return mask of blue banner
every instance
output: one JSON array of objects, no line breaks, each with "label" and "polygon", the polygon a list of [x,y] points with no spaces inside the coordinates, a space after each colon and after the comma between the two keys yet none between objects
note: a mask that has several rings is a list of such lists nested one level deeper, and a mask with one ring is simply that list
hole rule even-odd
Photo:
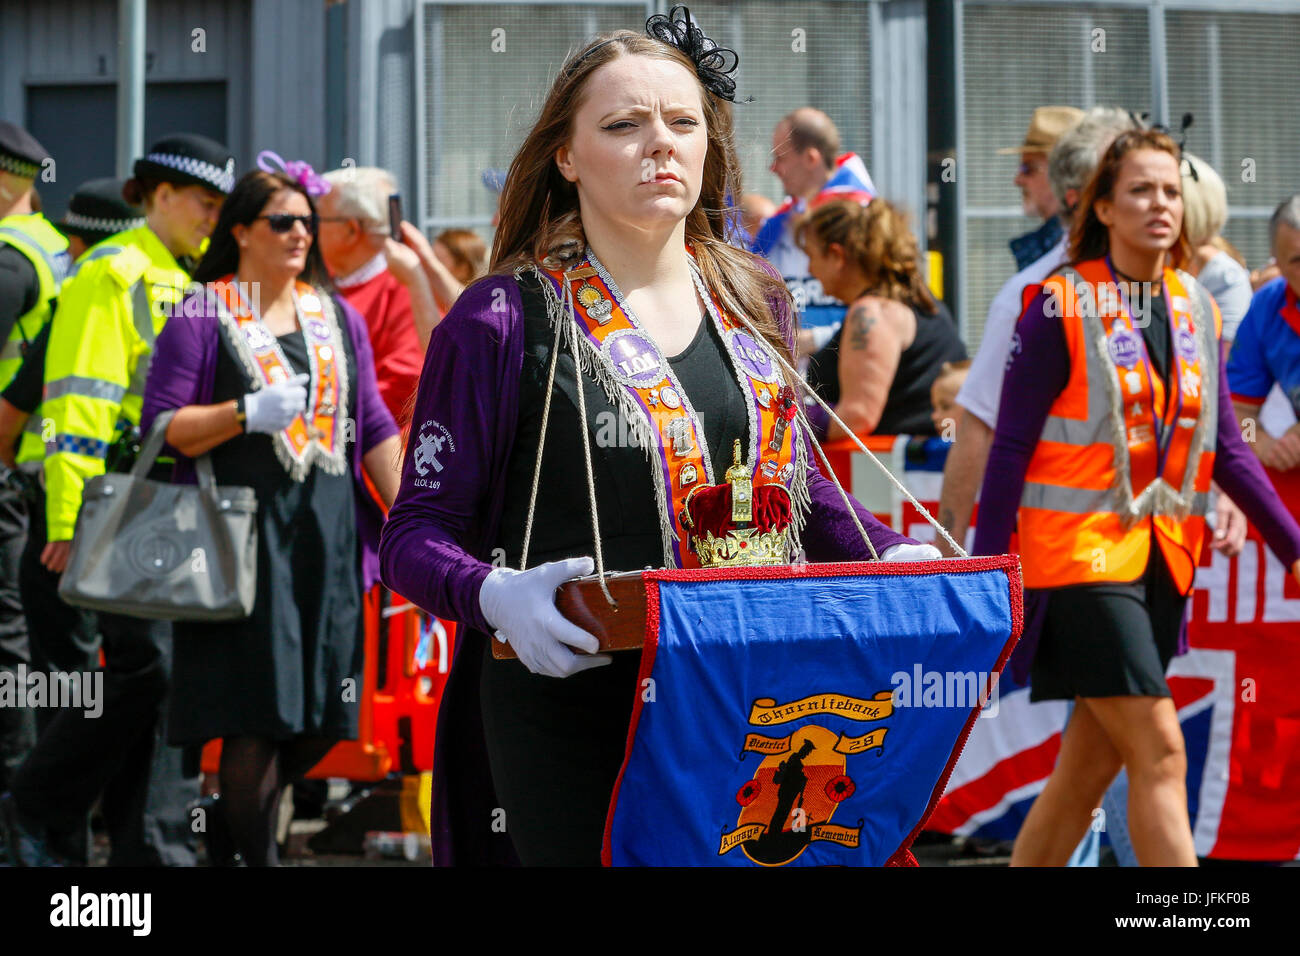
[{"label": "blue banner", "polygon": [[1015,558],[999,557],[910,564],[856,564],[722,570],[647,572],[648,634],[628,750],[607,823],[605,861],[614,865],[882,865],[911,863],[908,847],[937,801],[965,738],[983,706],[996,706],[996,679],[1021,632],[1021,578]]}]

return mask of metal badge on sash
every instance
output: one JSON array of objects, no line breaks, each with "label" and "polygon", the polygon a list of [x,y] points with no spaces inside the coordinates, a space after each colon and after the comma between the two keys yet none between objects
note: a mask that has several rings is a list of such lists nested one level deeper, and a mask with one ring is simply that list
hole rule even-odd
[{"label": "metal badge on sash", "polygon": [[689,455],[695,446],[691,438],[691,430],[692,424],[688,417],[680,417],[669,422],[665,433],[667,438],[671,440],[674,454],[680,457]]},{"label": "metal badge on sash", "polygon": [[589,283],[585,283],[575,292],[575,298],[586,310],[589,315],[596,318],[602,325],[607,324],[612,316],[612,304],[597,288]]},{"label": "metal badge on sash", "polygon": [[779,392],[777,416],[773,429],[773,436],[768,446],[770,450],[779,452],[782,446],[785,433],[797,412],[793,387],[789,385],[783,385]]}]

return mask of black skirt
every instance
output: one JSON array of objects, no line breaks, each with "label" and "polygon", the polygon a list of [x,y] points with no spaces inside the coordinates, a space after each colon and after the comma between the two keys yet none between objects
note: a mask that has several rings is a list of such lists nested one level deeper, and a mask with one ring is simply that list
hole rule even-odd
[{"label": "black skirt", "polygon": [[1153,539],[1149,561],[1143,577],[1134,582],[1064,587],[1050,591],[1042,632],[1031,670],[1031,702],[1082,697],[1140,696],[1171,697],[1164,673],[1176,652],[1186,604],[1170,574],[1158,544]]},{"label": "black skirt", "polygon": [[[269,435],[253,433],[234,437],[211,451],[212,463],[218,484],[253,487],[258,497],[257,591],[252,616],[236,621],[176,622],[170,725],[171,743],[200,743],[217,737],[254,736],[282,742],[302,735],[340,740],[357,738],[362,677],[364,626],[352,473],[330,474],[315,465],[301,482],[292,480],[277,458]],[[224,330],[215,369],[214,404],[246,393],[251,387],[245,372],[226,345]],[[307,345],[300,330],[278,338],[294,373],[308,371]],[[357,382],[355,357],[344,335],[349,382]],[[347,415],[354,415],[356,386],[349,393]]]}]

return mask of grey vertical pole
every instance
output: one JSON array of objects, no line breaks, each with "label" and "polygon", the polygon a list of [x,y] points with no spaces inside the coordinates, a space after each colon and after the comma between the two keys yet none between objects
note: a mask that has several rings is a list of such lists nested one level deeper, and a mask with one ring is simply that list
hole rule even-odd
[{"label": "grey vertical pole", "polygon": [[145,74],[146,57],[145,46],[145,22],[146,0],[119,0],[118,35],[118,67],[116,149],[116,172],[119,177],[129,177],[134,159],[143,154]]},{"label": "grey vertical pole", "polygon": [[1148,10],[1148,15],[1151,55],[1151,80],[1152,88],[1151,121],[1169,126],[1169,88],[1168,83],[1165,9],[1163,0],[1156,0]]}]

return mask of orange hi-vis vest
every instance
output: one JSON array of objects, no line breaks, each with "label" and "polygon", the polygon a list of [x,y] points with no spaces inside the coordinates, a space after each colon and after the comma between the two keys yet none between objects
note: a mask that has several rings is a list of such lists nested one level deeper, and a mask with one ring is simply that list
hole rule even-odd
[{"label": "orange hi-vis vest", "polygon": [[1203,540],[1217,439],[1221,318],[1213,298],[1186,273],[1166,268],[1163,282],[1172,343],[1169,389],[1153,369],[1140,328],[1128,312],[1126,288],[1118,283],[1106,258],[1064,268],[1044,282],[1046,314],[1060,316],[1070,357],[1070,380],[1053,404],[1028,469],[1019,511],[1019,537],[1025,587],[1036,588],[1135,581],[1146,571],[1153,532],[1180,593],[1189,593]]}]

